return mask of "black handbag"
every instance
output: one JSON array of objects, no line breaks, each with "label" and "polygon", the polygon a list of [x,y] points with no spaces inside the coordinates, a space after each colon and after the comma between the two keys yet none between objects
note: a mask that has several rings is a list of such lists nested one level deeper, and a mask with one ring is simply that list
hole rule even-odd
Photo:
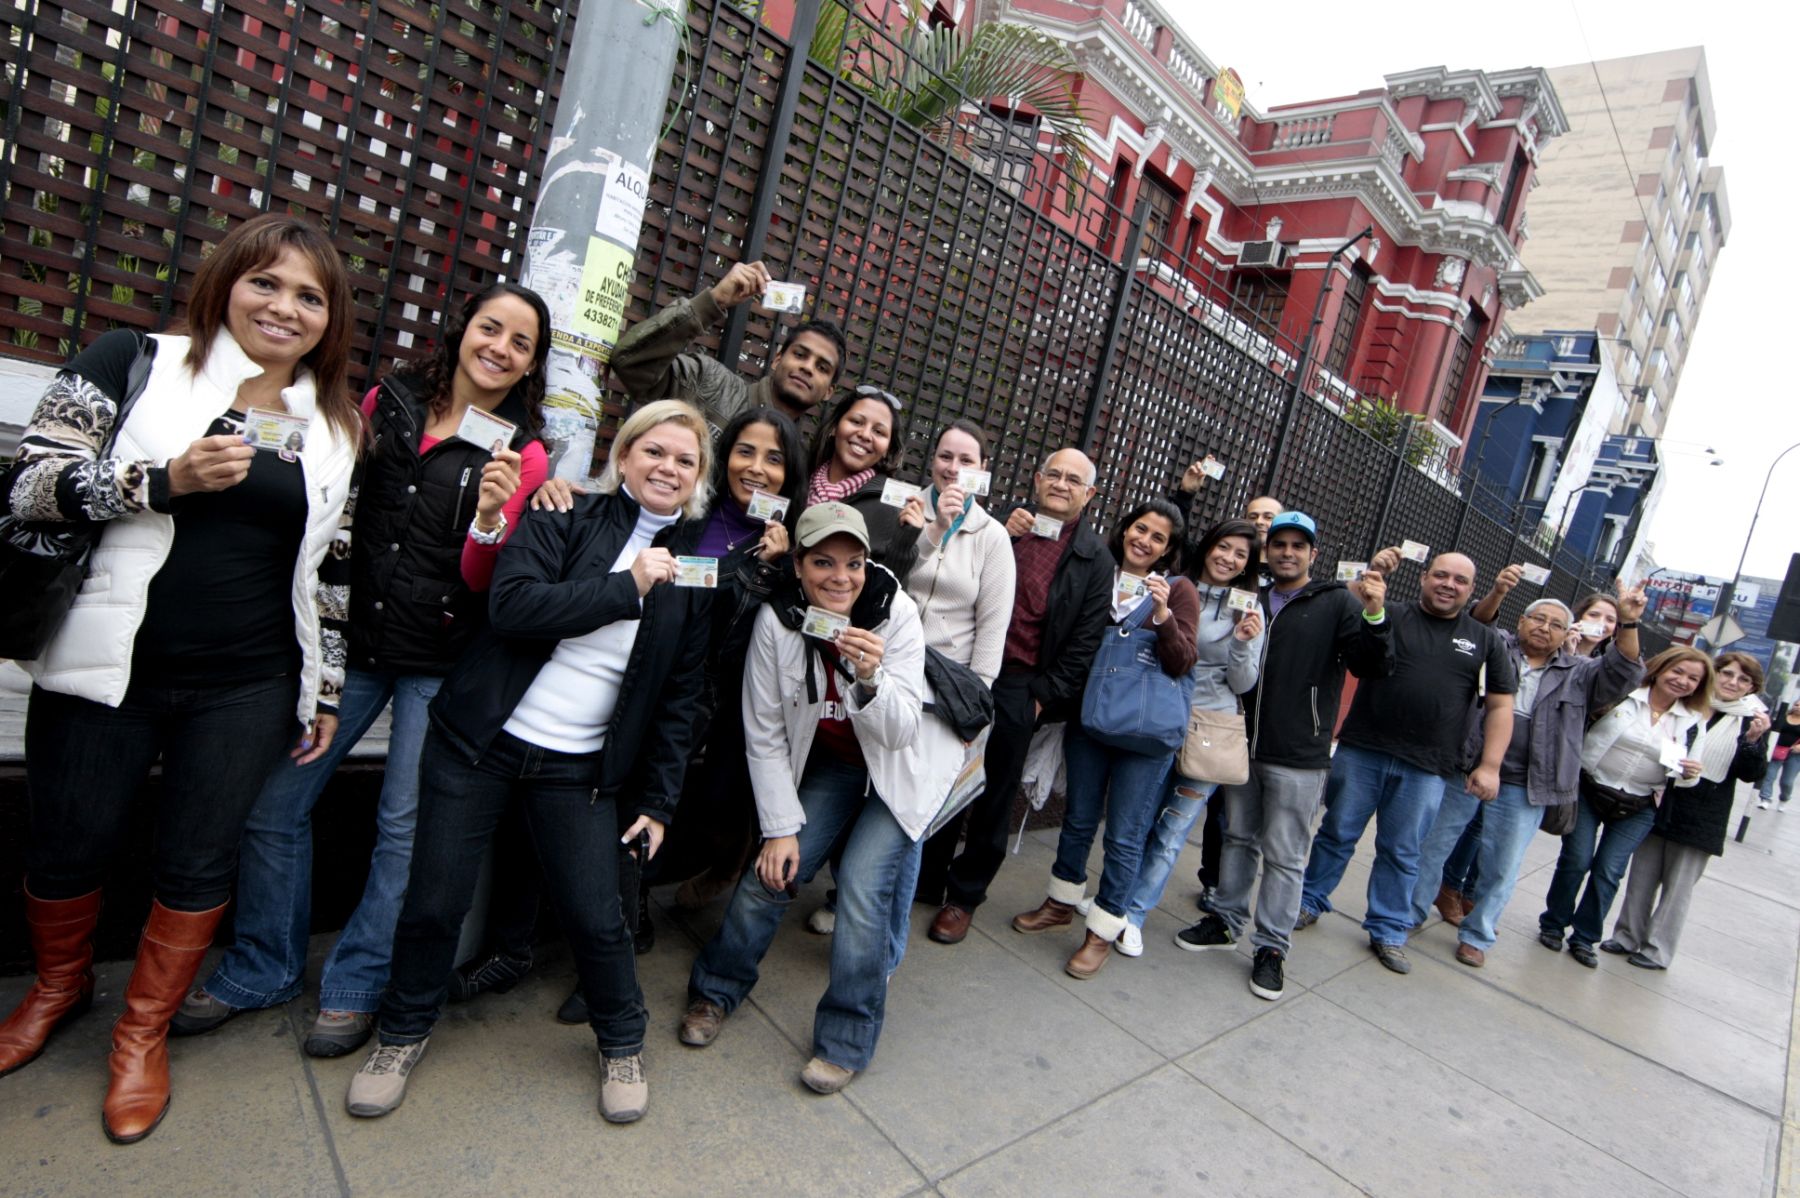
[{"label": "black handbag", "polygon": [[1636,795],[1598,782],[1584,769],[1580,774],[1579,785],[1581,797],[1586,800],[1602,823],[1617,822],[1634,816],[1649,808],[1654,801],[1655,794]]},{"label": "black handbag", "polygon": [[[89,556],[103,529],[103,521],[24,521],[10,512],[10,497],[16,464],[0,477],[0,596],[0,658],[32,660],[40,655],[60,628],[85,577]],[[130,367],[124,397],[96,456],[102,460],[110,456],[118,432],[148,380],[155,353],[155,341],[140,335],[138,352]]]},{"label": "black handbag", "polygon": [[960,740],[971,741],[994,720],[995,703],[991,690],[972,669],[947,657],[935,648],[927,646],[924,670],[925,678],[935,697],[935,703],[925,703],[925,710],[934,712],[955,730]]}]

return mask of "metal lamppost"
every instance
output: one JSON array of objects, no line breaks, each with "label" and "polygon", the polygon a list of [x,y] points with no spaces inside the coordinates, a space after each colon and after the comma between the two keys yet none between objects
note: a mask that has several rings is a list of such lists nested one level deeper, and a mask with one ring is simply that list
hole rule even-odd
[{"label": "metal lamppost", "polygon": [[1772,462],[1768,471],[1747,532],[1737,568],[1732,580],[1723,593],[1723,600],[1718,609],[1720,633],[1723,633],[1734,602],[1748,552],[1772,476],[1775,468],[1786,455],[1800,448],[1799,441],[1780,452]]}]

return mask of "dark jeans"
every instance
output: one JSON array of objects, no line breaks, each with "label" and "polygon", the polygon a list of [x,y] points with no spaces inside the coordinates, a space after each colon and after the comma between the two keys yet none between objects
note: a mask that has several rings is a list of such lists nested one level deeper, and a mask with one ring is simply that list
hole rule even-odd
[{"label": "dark jeans", "polygon": [[1480,876],[1478,860],[1486,803],[1477,807],[1473,818],[1464,830],[1442,868],[1441,884],[1471,898],[1475,895]]},{"label": "dark jeans", "polygon": [[605,1057],[629,1056],[641,1050],[648,1015],[636,977],[633,943],[622,912],[619,888],[620,835],[614,802],[593,797],[601,753],[569,754],[540,748],[502,731],[479,761],[471,761],[434,728],[427,736],[421,761],[419,814],[408,889],[396,933],[389,986],[380,1006],[379,1033],[382,1044],[414,1043],[429,1036],[444,1003],[461,925],[471,906],[481,859],[509,803],[519,803],[542,869],[546,888],[569,940],[596,1038]]},{"label": "dark jeans", "polygon": [[1150,828],[1163,806],[1174,753],[1166,752],[1153,756],[1114,748],[1092,738],[1076,721],[1067,728],[1064,744],[1067,790],[1067,805],[1051,875],[1063,882],[1085,887],[1090,849],[1104,817],[1103,866],[1095,898],[1096,905],[1113,916],[1124,917],[1136,885]]},{"label": "dark jeans", "polygon": [[[972,911],[986,900],[988,888],[1004,862],[1014,800],[1037,722],[1029,687],[1034,675],[1018,672],[1001,674],[992,688],[996,706],[995,719],[986,752],[987,785],[983,793],[972,802],[961,820],[953,820],[927,843],[921,870],[920,889],[931,895],[941,876],[947,902]],[[955,848],[959,825],[966,826],[966,843],[961,855],[949,862]]]},{"label": "dark jeans", "polygon": [[1197,876],[1202,885],[1210,890],[1220,885],[1222,852],[1225,836],[1225,803],[1209,803],[1204,818],[1201,849],[1201,859]]},{"label": "dark jeans", "polygon": [[218,688],[167,688],[133,683],[118,708],[33,687],[28,704],[26,752],[32,840],[27,855],[27,884],[35,897],[52,900],[75,898],[99,888],[128,828],[130,808],[153,764],[162,759],[164,796],[157,812],[153,857],[155,897],[171,910],[207,911],[229,900],[244,825],[264,780],[300,729],[296,716],[297,678],[283,677]]},{"label": "dark jeans", "polygon": [[1570,943],[1592,947],[1602,939],[1605,922],[1631,857],[1653,829],[1657,809],[1651,807],[1620,821],[1602,822],[1585,798],[1578,799],[1576,828],[1564,838],[1546,900],[1546,909],[1540,916],[1540,930],[1560,936],[1567,927]]}]

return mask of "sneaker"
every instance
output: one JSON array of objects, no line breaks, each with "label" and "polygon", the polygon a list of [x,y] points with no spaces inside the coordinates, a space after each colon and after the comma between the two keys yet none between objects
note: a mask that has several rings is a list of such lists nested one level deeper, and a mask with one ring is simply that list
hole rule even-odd
[{"label": "sneaker", "polygon": [[820,935],[830,935],[834,932],[836,915],[834,907],[827,905],[822,905],[810,914],[805,925],[808,931]]},{"label": "sneaker", "polygon": [[374,1013],[321,1010],[303,1044],[303,1051],[309,1056],[317,1058],[333,1058],[346,1055],[362,1047],[372,1035],[375,1021]]},{"label": "sneaker", "polygon": [[487,957],[469,961],[452,972],[449,987],[449,1001],[454,1002],[465,1002],[486,993],[506,993],[528,974],[534,964],[530,957],[519,958],[500,952],[495,952]]},{"label": "sneaker", "polygon": [[247,1008],[233,1007],[212,996],[201,987],[196,987],[185,998],[170,1023],[170,1034],[174,1036],[188,1036],[212,1031]]},{"label": "sneaker", "polygon": [[352,1116],[367,1118],[385,1116],[403,1103],[409,1075],[424,1055],[429,1042],[428,1038],[411,1044],[381,1045],[374,1050],[351,1079],[346,1100],[346,1108]]},{"label": "sneaker", "polygon": [[1227,924],[1216,915],[1210,915],[1177,933],[1174,939],[1177,947],[1194,952],[1216,949],[1229,949],[1235,945],[1237,939]]},{"label": "sneaker", "polygon": [[1605,940],[1598,946],[1600,951],[1615,955],[1627,955],[1634,950],[1627,948],[1616,939],[1610,938]]},{"label": "sneaker", "polygon": [[1263,947],[1256,950],[1249,982],[1249,989],[1255,996],[1270,1001],[1276,1001],[1282,997],[1284,986],[1283,954],[1277,948]]},{"label": "sneaker", "polygon": [[1114,946],[1118,952],[1127,957],[1136,958],[1141,956],[1143,952],[1142,928],[1127,923],[1121,932]]},{"label": "sneaker", "polygon": [[1410,962],[1402,946],[1371,941],[1371,950],[1383,966],[1393,972],[1404,975],[1411,972]]},{"label": "sneaker", "polygon": [[855,1071],[846,1069],[816,1056],[810,1059],[799,1078],[810,1090],[822,1095],[831,1095],[839,1092],[856,1076]]},{"label": "sneaker", "polygon": [[1760,799],[1757,804],[1758,810],[1770,810],[1773,806],[1773,802],[1768,799]]},{"label": "sneaker", "polygon": [[1592,946],[1587,944],[1571,941],[1568,947],[1568,953],[1577,963],[1589,969],[1596,969],[1598,965],[1597,957]]},{"label": "sneaker", "polygon": [[1554,952],[1562,951],[1564,940],[1563,932],[1541,928],[1537,939],[1542,946]]},{"label": "sneaker", "polygon": [[1294,927],[1295,931],[1303,930],[1314,925],[1319,920],[1319,913],[1307,909],[1302,907],[1297,915]]},{"label": "sneaker", "polygon": [[599,1105],[600,1112],[605,1120],[612,1123],[628,1123],[641,1119],[647,1108],[648,1087],[640,1052],[622,1057],[601,1057],[602,1082]]}]

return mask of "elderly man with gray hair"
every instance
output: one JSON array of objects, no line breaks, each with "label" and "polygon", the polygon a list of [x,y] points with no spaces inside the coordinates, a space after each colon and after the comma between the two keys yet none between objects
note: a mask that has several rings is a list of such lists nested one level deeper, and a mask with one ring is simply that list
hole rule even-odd
[{"label": "elderly man with gray hair", "polygon": [[[1577,795],[1583,737],[1591,713],[1626,696],[1637,684],[1641,675],[1637,623],[1647,600],[1641,588],[1627,592],[1621,582],[1617,634],[1601,658],[1577,657],[1564,649],[1574,616],[1562,601],[1542,597],[1525,608],[1514,633],[1500,632],[1519,680],[1512,701],[1512,737],[1500,767],[1500,785],[1493,799],[1481,800],[1464,788],[1447,788],[1435,822],[1423,843],[1412,907],[1414,924],[1423,926],[1437,893],[1443,864],[1479,809],[1481,813],[1474,906],[1460,924],[1456,960],[1479,968],[1496,939],[1497,919],[1510,898],[1526,848],[1551,808],[1574,804]],[[1521,581],[1522,568],[1514,564],[1500,571],[1490,592],[1472,613],[1478,619],[1493,620],[1504,597]],[[1478,760],[1485,742],[1479,701],[1467,720],[1466,760]]]}]

